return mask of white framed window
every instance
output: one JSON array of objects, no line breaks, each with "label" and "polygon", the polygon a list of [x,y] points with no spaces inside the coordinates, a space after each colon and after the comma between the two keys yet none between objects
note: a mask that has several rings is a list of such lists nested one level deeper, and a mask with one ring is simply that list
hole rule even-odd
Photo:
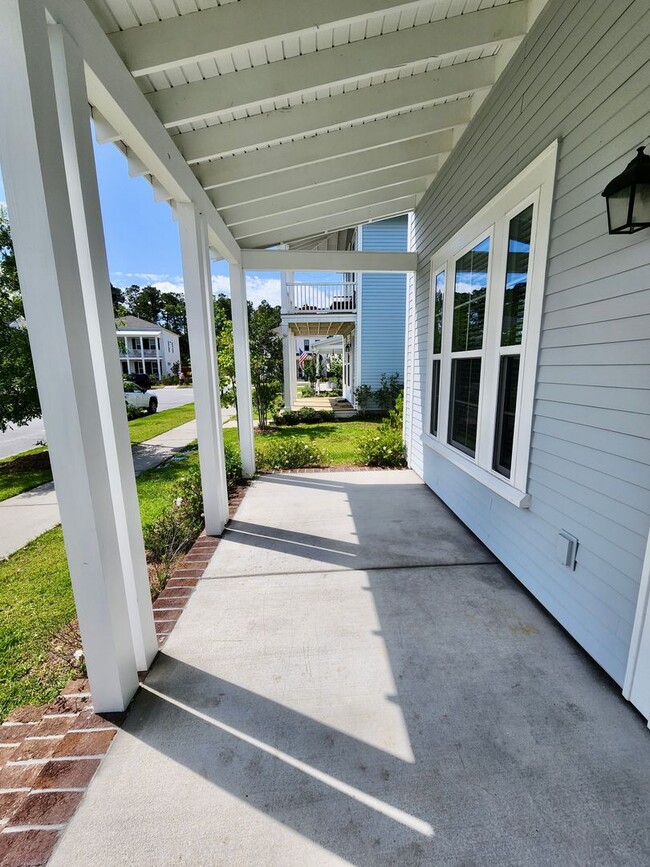
[{"label": "white framed window", "polygon": [[527,484],[534,392],[557,150],[555,141],[431,258],[430,327],[426,420],[423,442],[515,505],[524,508],[528,506]]}]

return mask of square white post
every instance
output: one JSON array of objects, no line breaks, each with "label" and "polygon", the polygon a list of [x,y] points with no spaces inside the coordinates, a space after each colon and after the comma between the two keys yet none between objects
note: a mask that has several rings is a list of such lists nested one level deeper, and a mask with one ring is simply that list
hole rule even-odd
[{"label": "square white post", "polygon": [[158,651],[131,448],[126,415],[120,362],[115,332],[115,325],[91,133],[83,60],[79,49],[60,25],[52,25],[49,31],[57,106],[70,203],[97,394],[97,399],[109,469],[115,517],[136,661],[139,670],[147,670]]},{"label": "square white post", "polygon": [[221,534],[229,516],[217,358],[207,225],[205,218],[193,203],[177,203],[175,207],[179,226],[186,307],[195,402],[206,533],[215,537]]},{"label": "square white post", "polygon": [[61,517],[78,618],[95,709],[101,712],[125,709],[138,686],[138,680],[119,547],[110,476],[111,466],[102,430],[85,309],[59,129],[44,0],[4,0],[0,33],[0,77],[8,85],[0,89],[0,152],[23,299]]},{"label": "square white post", "polygon": [[290,410],[292,405],[292,365],[295,369],[295,354],[291,352],[291,337],[289,327],[285,325],[282,328],[283,354],[283,396],[285,409]]},{"label": "square white post", "polygon": [[248,321],[248,310],[246,293],[245,274],[241,267],[230,264],[229,271],[230,279],[235,371],[237,391],[237,409],[238,433],[243,471],[246,478],[255,474],[255,460],[251,378]]}]

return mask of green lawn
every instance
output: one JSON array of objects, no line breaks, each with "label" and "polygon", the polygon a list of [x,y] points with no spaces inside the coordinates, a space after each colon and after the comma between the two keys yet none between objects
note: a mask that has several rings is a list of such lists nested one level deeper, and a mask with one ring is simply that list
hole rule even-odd
[{"label": "green lawn", "polygon": [[[40,447],[0,461],[0,501],[16,495],[51,480],[52,476],[47,449]],[[138,444],[192,420],[195,414],[194,404],[192,403],[133,420],[129,424],[130,439],[132,444]]]},{"label": "green lawn", "polygon": [[[357,447],[362,437],[376,430],[381,420],[353,420],[344,422],[328,422],[282,427],[269,433],[256,432],[255,443],[256,449],[263,453],[266,444],[275,439],[297,438],[311,442],[325,454],[328,465],[349,465],[359,463]],[[224,429],[224,442],[237,444],[237,429]]]},{"label": "green lawn", "polygon": [[[39,704],[53,700],[71,676],[71,669],[62,662],[59,668],[44,664],[55,636],[75,618],[75,610],[61,528],[57,526],[0,563],[0,721],[14,708],[27,704]],[[137,485],[143,523],[147,524],[169,509],[173,490],[178,479],[190,465],[199,461],[194,447],[161,467],[147,471],[138,478]]]}]

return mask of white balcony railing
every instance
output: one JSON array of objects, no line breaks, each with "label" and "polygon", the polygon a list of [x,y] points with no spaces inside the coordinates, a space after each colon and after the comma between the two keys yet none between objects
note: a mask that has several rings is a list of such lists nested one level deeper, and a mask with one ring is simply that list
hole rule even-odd
[{"label": "white balcony railing", "polygon": [[120,356],[125,357],[138,359],[143,357],[147,359],[152,358],[160,358],[162,353],[157,350],[147,349],[143,350],[130,348],[126,349],[122,346],[120,346],[119,351]]},{"label": "white balcony railing", "polygon": [[350,313],[356,312],[356,283],[291,283],[286,285],[287,296],[286,305],[288,313],[313,314]]}]

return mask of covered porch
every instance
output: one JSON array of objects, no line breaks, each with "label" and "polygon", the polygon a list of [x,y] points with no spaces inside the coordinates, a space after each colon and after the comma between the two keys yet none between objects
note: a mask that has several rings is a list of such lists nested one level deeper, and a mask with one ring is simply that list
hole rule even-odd
[{"label": "covered porch", "polygon": [[648,835],[640,834],[650,793],[650,759],[643,720],[633,714],[613,684],[487,550],[409,470],[266,475],[252,485],[142,689],[50,863],[59,867],[176,864],[301,865],[560,864],[637,865],[648,861]]}]

